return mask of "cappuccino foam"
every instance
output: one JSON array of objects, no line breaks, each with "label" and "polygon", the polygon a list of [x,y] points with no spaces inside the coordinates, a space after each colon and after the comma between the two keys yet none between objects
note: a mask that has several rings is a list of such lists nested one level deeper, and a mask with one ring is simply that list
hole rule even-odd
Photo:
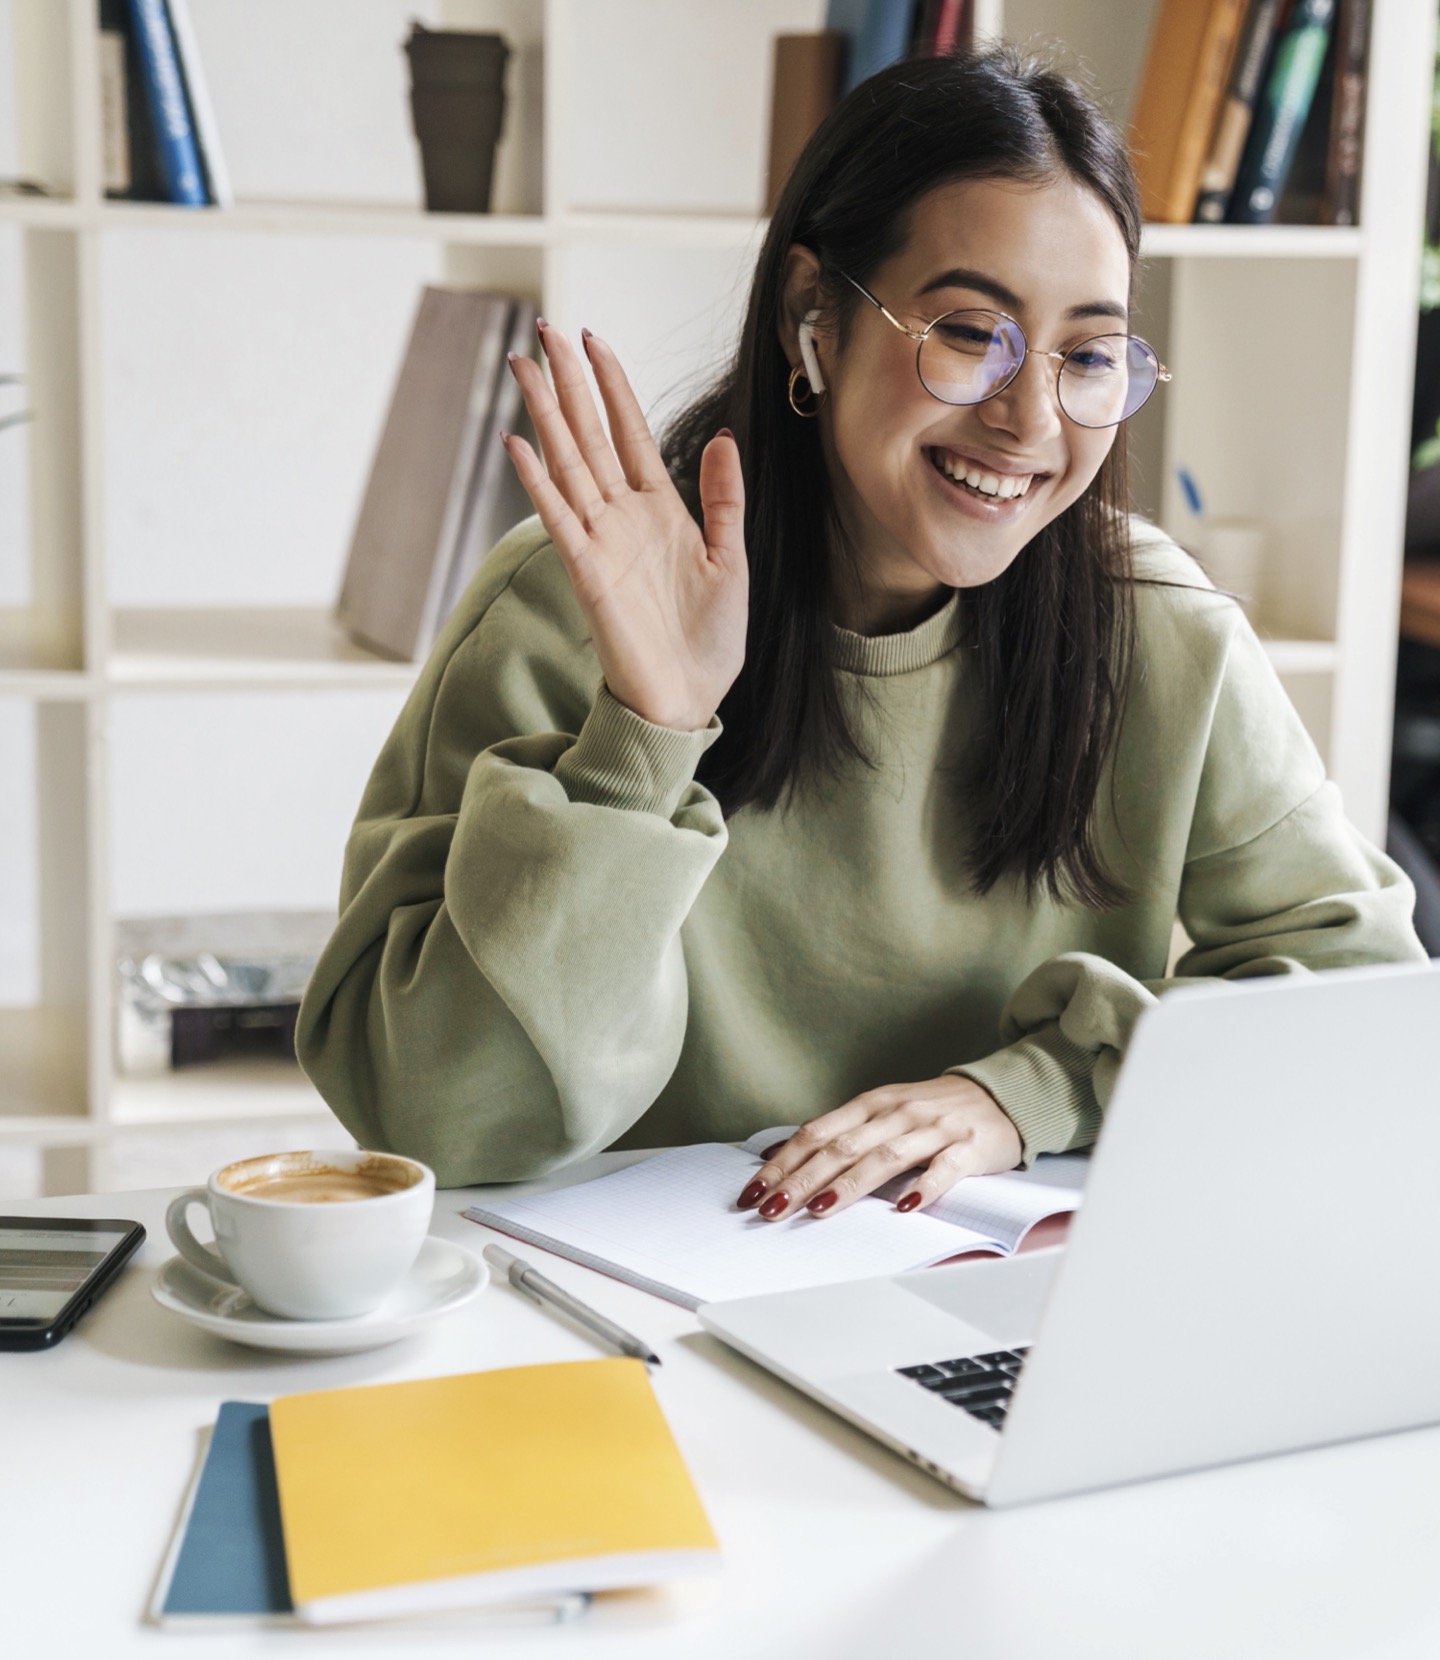
[{"label": "cappuccino foam", "polygon": [[404,1163],[381,1156],[372,1156],[354,1165],[333,1163],[302,1154],[279,1154],[243,1161],[218,1174],[217,1185],[236,1196],[289,1203],[336,1203],[379,1198],[405,1191],[416,1183],[418,1172]]},{"label": "cappuccino foam", "polygon": [[328,1203],[375,1198],[403,1190],[408,1184],[399,1180],[387,1181],[359,1172],[335,1170],[319,1170],[314,1172],[277,1174],[234,1185],[231,1190],[246,1197],[301,1203]]}]

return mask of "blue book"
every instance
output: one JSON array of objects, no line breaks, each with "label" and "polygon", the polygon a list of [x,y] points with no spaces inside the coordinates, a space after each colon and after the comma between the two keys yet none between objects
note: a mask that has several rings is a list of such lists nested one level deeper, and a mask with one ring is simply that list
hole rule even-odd
[{"label": "blue book", "polygon": [[231,1401],[221,1406],[160,1591],[153,1612],[162,1621],[185,1616],[233,1616],[248,1622],[288,1621],[294,1610],[289,1593],[272,1444],[267,1406]]},{"label": "blue book", "polygon": [[[150,1605],[150,1620],[162,1626],[197,1624],[210,1631],[237,1627],[298,1626],[290,1596],[268,1406],[231,1401],[222,1404]],[[567,1621],[585,1610],[589,1597],[577,1592],[405,1621],[405,1625],[496,1629]]]},{"label": "blue book", "polygon": [[1335,0],[1296,0],[1276,42],[1226,212],[1227,223],[1267,224],[1275,221],[1278,205],[1291,171],[1324,65],[1335,14]]},{"label": "blue book", "polygon": [[909,49],[917,0],[829,0],[825,26],[842,31],[847,37],[846,69],[842,91],[846,93],[873,74],[904,57]]},{"label": "blue book", "polygon": [[204,206],[209,204],[198,146],[165,0],[129,0],[145,95],[151,114],[160,172],[168,199],[177,205]]}]

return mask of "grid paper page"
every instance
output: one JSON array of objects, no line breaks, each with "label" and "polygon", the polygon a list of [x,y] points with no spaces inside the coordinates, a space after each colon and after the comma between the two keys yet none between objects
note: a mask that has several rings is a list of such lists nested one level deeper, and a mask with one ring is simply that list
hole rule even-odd
[{"label": "grid paper page", "polygon": [[802,1215],[774,1224],[735,1209],[735,1198],[755,1167],[754,1155],[724,1144],[702,1144],[668,1151],[606,1176],[555,1191],[470,1207],[465,1215],[588,1266],[597,1267],[685,1306],[883,1275],[927,1265],[962,1251],[996,1245],[989,1237],[916,1213],[901,1216],[886,1204],[863,1201],[829,1218]]},{"label": "grid paper page", "polygon": [[[1041,1155],[1030,1169],[964,1178],[925,1211],[928,1216],[981,1233],[1011,1254],[1034,1224],[1048,1216],[1079,1209],[1089,1163],[1087,1155]],[[755,1133],[742,1145],[758,1158],[763,1151],[793,1134],[796,1126],[782,1126]],[[898,1198],[913,1177],[907,1172],[877,1189],[875,1197],[891,1202]]]}]

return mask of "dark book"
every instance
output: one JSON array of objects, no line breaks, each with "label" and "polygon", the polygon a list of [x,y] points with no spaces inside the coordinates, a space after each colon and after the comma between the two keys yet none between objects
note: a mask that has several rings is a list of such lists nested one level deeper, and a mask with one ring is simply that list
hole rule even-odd
[{"label": "dark book", "polygon": [[1272,62],[1255,113],[1226,214],[1227,222],[1256,224],[1273,223],[1318,88],[1334,22],[1335,0],[1296,0],[1277,41]]},{"label": "dark book", "polygon": [[1275,217],[1277,223],[1311,225],[1328,223],[1327,178],[1332,123],[1334,76],[1337,40],[1332,30],[1318,85],[1296,150],[1289,177],[1279,201]]},{"label": "dark book", "polygon": [[1129,119],[1129,141],[1146,221],[1161,223],[1188,223],[1194,214],[1210,137],[1220,110],[1244,18],[1245,0],[1161,0],[1150,34],[1144,66]]},{"label": "dark book", "polygon": [[164,0],[129,0],[130,19],[139,59],[139,84],[148,103],[154,139],[154,150],[167,201],[178,206],[199,207],[209,203],[192,113],[188,102],[171,20]]},{"label": "dark book", "polygon": [[123,43],[121,58],[126,139],[124,148],[126,160],[124,183],[107,184],[105,194],[112,199],[164,202],[168,200],[160,172],[148,101],[145,95],[139,53],[132,26],[127,0],[100,0],[99,25],[102,35],[117,36]]},{"label": "dark book", "polygon": [[1359,222],[1360,175],[1363,153],[1369,29],[1372,10],[1371,0],[1340,0],[1335,26],[1335,58],[1330,133],[1325,192],[1327,221],[1337,225],[1353,225]]},{"label": "dark book", "polygon": [[1278,30],[1285,11],[1286,0],[1251,0],[1232,64],[1225,95],[1211,138],[1199,185],[1194,218],[1196,222],[1216,223],[1223,222],[1253,119],[1253,112],[1269,66]]},{"label": "dark book", "polygon": [[841,30],[828,29],[814,33],[776,35],[773,48],[773,79],[765,212],[772,212],[794,164],[812,133],[832,110],[839,97],[847,42]]},{"label": "dark book", "polygon": [[868,77],[905,57],[910,46],[917,0],[828,0],[825,27],[838,29],[847,36],[848,45],[842,91],[847,93]]},{"label": "dark book", "polygon": [[968,50],[970,45],[970,0],[925,0],[916,10],[912,31],[911,54],[919,56],[942,56]]}]

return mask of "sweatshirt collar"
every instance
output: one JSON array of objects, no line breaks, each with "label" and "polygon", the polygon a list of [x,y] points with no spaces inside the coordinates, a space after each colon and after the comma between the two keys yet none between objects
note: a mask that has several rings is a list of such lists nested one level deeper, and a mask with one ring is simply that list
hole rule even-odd
[{"label": "sweatshirt collar", "polygon": [[882,677],[908,673],[928,667],[952,651],[960,641],[962,630],[959,589],[940,609],[911,631],[869,637],[831,624],[835,666],[840,670],[866,676]]}]

